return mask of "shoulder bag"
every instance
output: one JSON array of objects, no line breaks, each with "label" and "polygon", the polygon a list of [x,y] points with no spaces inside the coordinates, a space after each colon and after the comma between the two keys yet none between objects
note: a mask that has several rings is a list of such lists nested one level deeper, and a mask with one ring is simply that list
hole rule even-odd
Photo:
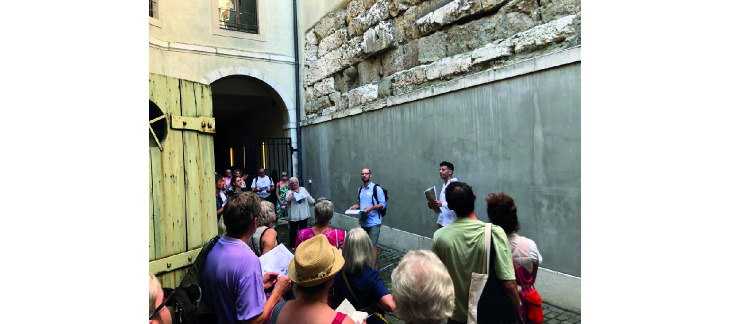
[{"label": "shoulder bag", "polygon": [[479,300],[489,276],[488,270],[491,242],[491,223],[485,223],[485,256],[483,265],[480,273],[476,273],[472,272],[468,298],[467,321],[468,324],[477,324],[477,311]]},{"label": "shoulder bag", "polygon": [[522,289],[520,296],[524,303],[522,306],[525,310],[526,316],[526,324],[541,324],[544,320],[541,297],[534,287],[534,283],[527,286],[525,285],[525,281],[513,260],[513,264],[517,278]]}]

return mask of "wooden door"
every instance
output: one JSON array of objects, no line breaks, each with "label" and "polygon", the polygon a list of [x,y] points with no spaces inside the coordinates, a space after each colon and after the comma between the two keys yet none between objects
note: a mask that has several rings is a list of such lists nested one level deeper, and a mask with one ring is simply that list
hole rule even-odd
[{"label": "wooden door", "polygon": [[158,133],[159,145],[149,146],[149,268],[152,273],[157,275],[163,287],[176,287],[199,252],[202,245],[217,234],[215,202],[213,133],[215,132],[215,122],[212,116],[211,86],[185,80],[149,73],[149,100],[161,109],[168,126],[166,135]]}]

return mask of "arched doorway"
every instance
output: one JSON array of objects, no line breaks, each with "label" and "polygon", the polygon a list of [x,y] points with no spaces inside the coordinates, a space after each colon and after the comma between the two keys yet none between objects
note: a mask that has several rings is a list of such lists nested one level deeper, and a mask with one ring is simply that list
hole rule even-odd
[{"label": "arched doorway", "polygon": [[243,75],[229,75],[211,82],[213,109],[213,116],[216,121],[216,132],[214,138],[215,170],[222,174],[227,168],[240,170],[249,175],[247,182],[249,187],[259,167],[265,167],[268,175],[274,180],[278,179],[281,172],[286,171],[293,175],[294,167],[292,152],[293,148],[287,106],[277,91],[267,83],[254,77]]}]

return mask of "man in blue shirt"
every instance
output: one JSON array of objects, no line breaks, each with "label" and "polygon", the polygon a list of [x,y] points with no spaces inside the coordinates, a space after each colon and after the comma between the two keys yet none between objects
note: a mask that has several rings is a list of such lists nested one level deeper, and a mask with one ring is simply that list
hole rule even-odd
[{"label": "man in blue shirt", "polygon": [[[359,201],[348,209],[353,210],[357,209],[361,210],[360,215],[360,225],[368,234],[373,245],[374,263],[372,268],[375,269],[377,265],[377,245],[382,221],[380,211],[386,208],[386,201],[384,192],[380,186],[375,187],[375,184],[371,182],[372,172],[367,168],[361,170],[361,178],[364,184],[359,189]],[[377,201],[374,196],[374,192],[377,188]]]}]

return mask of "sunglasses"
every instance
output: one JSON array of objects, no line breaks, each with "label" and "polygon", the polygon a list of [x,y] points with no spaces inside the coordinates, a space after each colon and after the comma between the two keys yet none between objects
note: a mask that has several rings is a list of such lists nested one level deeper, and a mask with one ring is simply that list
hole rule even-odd
[{"label": "sunglasses", "polygon": [[176,300],[173,298],[175,294],[175,293],[174,289],[168,288],[163,288],[163,295],[168,295],[163,301],[154,311],[149,317],[150,321],[157,313],[161,311],[163,307],[168,306],[173,306],[176,304]]}]

